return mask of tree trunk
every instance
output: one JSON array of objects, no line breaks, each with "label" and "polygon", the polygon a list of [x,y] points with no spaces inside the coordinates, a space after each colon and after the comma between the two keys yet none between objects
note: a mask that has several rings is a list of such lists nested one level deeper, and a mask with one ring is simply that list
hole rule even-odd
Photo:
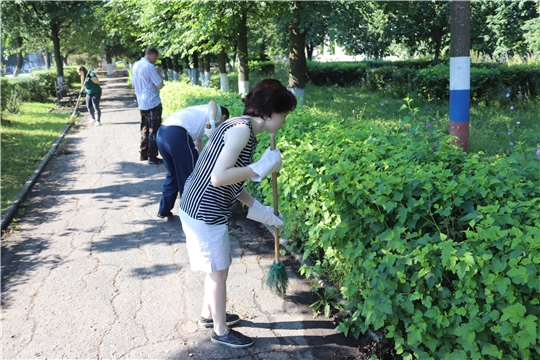
[{"label": "tree trunk", "polygon": [[15,43],[15,45],[17,48],[17,64],[13,74],[14,77],[18,76],[22,69],[24,61],[24,57],[22,51],[23,38],[19,36],[14,39]]},{"label": "tree trunk", "polygon": [[469,139],[470,135],[469,131],[470,115],[470,20],[471,14],[470,1],[451,1],[450,5],[451,13],[450,73],[450,98],[449,102],[450,108],[450,125],[449,134],[458,138],[454,143],[462,147],[466,152],[469,148]]},{"label": "tree trunk", "polygon": [[107,74],[111,76],[114,74],[114,68],[112,56],[112,52],[110,48],[108,48],[107,50],[106,48],[106,53],[105,53],[107,65]]},{"label": "tree trunk", "polygon": [[442,44],[442,36],[443,36],[442,32],[439,32],[437,31],[433,38],[434,38],[435,46],[434,53],[435,51],[434,64],[438,64],[439,63],[441,50]]},{"label": "tree trunk", "polygon": [[245,10],[240,16],[238,23],[238,61],[239,59],[238,68],[238,80],[239,94],[246,95],[249,91],[249,79],[248,56],[247,26],[247,13]]},{"label": "tree trunk", "polygon": [[195,85],[198,85],[199,83],[198,79],[199,77],[199,60],[198,55],[196,52],[192,55],[193,59],[193,64],[191,76],[192,83]]},{"label": "tree trunk", "polygon": [[63,62],[60,50],[60,40],[59,36],[60,28],[60,23],[57,22],[52,24],[51,31],[51,39],[53,43],[53,52],[56,66],[57,78],[57,83],[61,89],[64,76],[63,78]]},{"label": "tree trunk", "polygon": [[229,92],[229,83],[226,66],[227,60],[227,56],[224,50],[221,50],[219,54],[218,55],[218,67],[220,75],[220,80],[221,90],[225,92]]},{"label": "tree trunk", "polygon": [[182,70],[182,67],[179,61],[178,55],[176,53],[172,58],[173,79],[173,80],[177,80],[179,79],[179,75]]},{"label": "tree trunk", "polygon": [[203,71],[204,69],[203,78],[203,86],[208,87],[210,87],[210,76],[211,72],[210,67],[210,55],[205,55],[204,60]]},{"label": "tree trunk", "polygon": [[161,65],[162,70],[163,80],[167,81],[169,80],[168,65],[167,58],[162,58]]},{"label": "tree trunk", "polygon": [[307,46],[306,47],[307,59],[309,59],[311,61],[313,58],[313,54],[314,48],[313,43],[309,43],[305,45]]},{"label": "tree trunk", "polygon": [[288,85],[291,90],[299,99],[300,106],[303,104],[304,96],[304,90],[307,78],[306,73],[306,68],[307,66],[305,53],[306,37],[305,31],[299,28],[298,22],[295,22],[291,25],[290,30],[291,48],[289,57],[290,59],[290,63],[289,80]]},{"label": "tree trunk", "polygon": [[45,51],[45,66],[47,70],[51,68],[51,54],[48,50],[46,53]]}]

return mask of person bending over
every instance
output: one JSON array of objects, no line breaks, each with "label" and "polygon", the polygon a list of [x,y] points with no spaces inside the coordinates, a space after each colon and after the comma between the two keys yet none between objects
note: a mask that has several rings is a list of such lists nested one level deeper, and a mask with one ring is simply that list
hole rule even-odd
[{"label": "person bending over", "polygon": [[[161,218],[173,216],[172,212],[177,196],[183,192],[185,181],[192,172],[202,149],[202,139],[205,134],[209,136],[215,127],[219,125],[225,120],[229,118],[229,111],[212,100],[208,104],[188,107],[175,112],[163,121],[157,133],[156,140],[158,149],[168,172],[162,187],[162,196],[157,216]],[[205,128],[208,123],[211,129]]]},{"label": "person bending over", "polygon": [[238,200],[249,207],[248,218],[281,228],[284,224],[280,217],[274,215],[272,207],[264,206],[247,192],[244,187],[245,180],[251,179],[258,182],[267,175],[280,170],[282,162],[279,149],[265,151],[259,161],[252,163],[252,157],[257,144],[256,135],[267,132],[275,134],[285,123],[287,115],[296,107],[297,101],[294,95],[277,80],[267,79],[254,85],[244,100],[244,115],[226,120],[213,133],[206,144],[192,173],[186,182],[180,201],[179,215],[185,235],[191,270],[206,272],[203,303],[199,323],[206,327],[212,327],[211,341],[217,343],[236,348],[245,348],[253,345],[254,340],[228,327],[240,322],[239,315],[226,313],[226,283],[231,262],[231,255],[228,231],[228,220],[232,215],[230,207]]}]

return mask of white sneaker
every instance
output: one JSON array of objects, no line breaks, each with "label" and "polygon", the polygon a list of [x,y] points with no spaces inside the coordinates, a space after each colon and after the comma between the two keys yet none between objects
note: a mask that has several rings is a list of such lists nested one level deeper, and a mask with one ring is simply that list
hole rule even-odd
[{"label": "white sneaker", "polygon": [[93,126],[97,126],[95,127],[100,126],[101,126],[101,124],[99,121],[94,123],[96,124]]},{"label": "white sneaker", "polygon": [[93,124],[97,122],[96,121],[95,119],[91,119],[91,122],[90,120],[89,124]]}]

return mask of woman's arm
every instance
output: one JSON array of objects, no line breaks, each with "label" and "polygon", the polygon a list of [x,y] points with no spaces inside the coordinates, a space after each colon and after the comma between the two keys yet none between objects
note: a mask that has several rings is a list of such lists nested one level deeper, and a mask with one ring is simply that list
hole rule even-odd
[{"label": "woman's arm", "polygon": [[200,139],[198,139],[194,141],[194,143],[195,147],[199,154],[202,150],[202,140]]},{"label": "woman's arm", "polygon": [[238,200],[250,208],[252,207],[255,200],[248,191],[244,188],[243,188],[239,196],[238,195]]},{"label": "woman's arm", "polygon": [[218,121],[220,119],[216,119],[217,113],[217,103],[213,100],[211,100],[208,104],[208,120],[214,120]]},{"label": "woman's arm", "polygon": [[250,128],[246,125],[240,125],[230,128],[225,134],[225,144],[223,149],[217,159],[211,176],[211,182],[213,186],[224,186],[237,183],[253,177],[257,175],[250,167],[235,167],[236,162],[240,153],[244,148],[249,140],[250,134]]}]

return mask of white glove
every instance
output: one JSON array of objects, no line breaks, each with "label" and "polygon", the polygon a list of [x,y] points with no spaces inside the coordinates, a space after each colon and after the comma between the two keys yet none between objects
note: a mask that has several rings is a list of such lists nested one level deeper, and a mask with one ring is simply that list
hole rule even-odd
[{"label": "white glove", "polygon": [[268,148],[263,154],[260,160],[252,164],[248,165],[258,176],[255,176],[251,178],[254,182],[259,182],[270,173],[277,172],[281,169],[282,164],[281,153],[277,147],[274,151]]},{"label": "white glove", "polygon": [[205,135],[209,138],[214,131],[215,129],[215,119],[214,121],[213,119],[209,121],[211,127],[210,129],[205,127],[204,131]]},{"label": "white glove", "polygon": [[262,205],[259,201],[255,199],[252,207],[248,210],[247,218],[255,221],[274,226],[281,229],[285,225],[281,218],[282,216],[281,211],[278,216],[276,216],[273,209],[269,206]]}]

